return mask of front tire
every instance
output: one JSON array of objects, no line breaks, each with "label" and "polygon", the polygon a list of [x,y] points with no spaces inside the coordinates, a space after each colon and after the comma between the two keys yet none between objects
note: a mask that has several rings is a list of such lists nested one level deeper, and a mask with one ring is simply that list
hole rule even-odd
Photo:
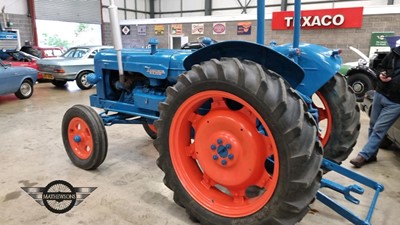
[{"label": "front tire", "polygon": [[101,118],[91,107],[83,105],[75,105],[66,111],[62,123],[62,135],[64,146],[68,156],[74,165],[80,168],[87,170],[95,169],[102,164],[107,154],[108,143],[107,142],[107,136],[105,128]]},{"label": "front tire", "polygon": [[33,93],[33,85],[32,81],[26,79],[26,80],[23,81],[19,88],[17,92],[15,92],[15,96],[19,98],[20,99],[26,99],[31,97]]},{"label": "front tire", "polygon": [[92,88],[93,86],[93,84],[89,83],[87,79],[87,77],[89,73],[87,72],[81,72],[76,78],[76,82],[78,87],[82,90],[87,90]]},{"label": "front tire", "polygon": [[164,182],[174,193],[174,202],[185,208],[191,218],[205,225],[236,224],[293,224],[301,220],[308,211],[308,206],[313,200],[320,184],[321,175],[320,166],[322,158],[322,147],[316,139],[316,124],[298,95],[277,75],[270,71],[264,70],[260,65],[250,61],[226,58],[220,61],[215,59],[193,66],[191,70],[180,76],[177,83],[167,89],[167,100],[160,104],[160,118],[156,123],[158,137],[154,143],[160,154],[156,164],[165,172]]},{"label": "front tire", "polygon": [[357,73],[350,75],[347,80],[348,85],[353,89],[356,96],[357,103],[358,102],[362,102],[367,91],[375,89],[374,81],[366,74],[362,73]]},{"label": "front tire", "polygon": [[156,127],[152,124],[144,123],[143,126],[144,129],[146,133],[147,133],[150,138],[155,139],[157,138],[157,131]]},{"label": "front tire", "polygon": [[337,74],[317,92],[316,96],[321,104],[315,105],[317,101],[313,97],[314,107],[318,108],[319,122],[319,126],[320,130],[319,135],[321,141],[324,147],[324,156],[328,159],[340,163],[346,159],[352,151],[356,143],[359,134],[360,126],[360,110],[356,102],[354,94],[348,86],[345,79],[339,74]]}]

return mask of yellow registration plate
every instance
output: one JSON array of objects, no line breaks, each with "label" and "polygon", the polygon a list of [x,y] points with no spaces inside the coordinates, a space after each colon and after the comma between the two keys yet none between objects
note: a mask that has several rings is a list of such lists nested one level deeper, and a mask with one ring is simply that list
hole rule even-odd
[{"label": "yellow registration plate", "polygon": [[49,79],[50,80],[54,79],[54,76],[50,74],[43,74],[43,78],[45,79]]}]

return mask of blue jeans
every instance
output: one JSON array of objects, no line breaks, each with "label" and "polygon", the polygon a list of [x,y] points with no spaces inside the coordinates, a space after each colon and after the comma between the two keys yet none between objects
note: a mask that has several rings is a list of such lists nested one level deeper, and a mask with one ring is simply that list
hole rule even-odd
[{"label": "blue jeans", "polygon": [[400,115],[400,104],[391,101],[381,94],[377,92],[375,92],[371,111],[369,131],[368,136],[368,140],[367,142],[359,154],[362,157],[367,160],[376,155],[379,149],[379,145],[387,133],[387,132]]}]

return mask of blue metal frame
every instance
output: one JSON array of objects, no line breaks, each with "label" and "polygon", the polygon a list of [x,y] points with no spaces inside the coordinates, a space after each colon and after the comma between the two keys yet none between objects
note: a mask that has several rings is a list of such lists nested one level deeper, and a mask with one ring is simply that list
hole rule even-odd
[{"label": "blue metal frame", "polygon": [[[330,171],[334,171],[342,175],[360,183],[376,191],[373,198],[367,215],[364,220],[359,217],[348,209],[330,198],[319,190],[316,195],[317,199],[351,222],[357,225],[370,225],[373,212],[380,192],[384,191],[384,186],[381,184],[373,180],[354,172],[324,158],[321,167],[322,169]],[[363,194],[365,190],[356,184],[350,185],[346,187],[338,183],[332,181],[322,177],[321,184],[321,188],[329,188],[344,195],[345,199],[355,204],[359,204],[360,201],[351,195],[352,192],[358,194]]]}]

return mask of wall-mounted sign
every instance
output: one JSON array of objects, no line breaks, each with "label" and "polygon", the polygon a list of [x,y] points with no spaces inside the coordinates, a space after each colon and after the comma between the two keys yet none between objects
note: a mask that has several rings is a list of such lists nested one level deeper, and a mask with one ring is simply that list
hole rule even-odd
[{"label": "wall-mounted sign", "polygon": [[385,37],[394,35],[394,32],[372,32],[371,37],[370,44],[370,48],[369,57],[372,57],[375,52],[389,52],[390,50],[390,46],[389,46],[386,38]]},{"label": "wall-mounted sign", "polygon": [[216,35],[225,34],[226,32],[226,23],[213,23],[213,34]]},{"label": "wall-mounted sign", "polygon": [[[302,29],[315,29],[338,28],[362,28],[363,7],[356,7],[354,8],[338,8],[334,9],[314,10],[305,10],[301,11],[301,20],[300,22]],[[286,11],[284,12],[273,12],[272,21],[272,30],[280,30],[293,29],[294,17],[294,11]]]},{"label": "wall-mounted sign", "polygon": [[192,34],[204,34],[204,24],[192,24]]},{"label": "wall-mounted sign", "polygon": [[174,35],[180,35],[184,32],[181,31],[183,30],[182,28],[182,24],[172,24],[171,27],[171,34]]},{"label": "wall-mounted sign", "polygon": [[121,28],[121,33],[124,35],[130,35],[130,26],[128,25],[124,25],[120,26]]},{"label": "wall-mounted sign", "polygon": [[155,35],[163,35],[164,33],[164,25],[154,25],[154,29]]},{"label": "wall-mounted sign", "polygon": [[146,35],[146,25],[138,25],[137,28],[137,34],[140,35]]},{"label": "wall-mounted sign", "polygon": [[251,30],[252,24],[251,22],[240,22],[239,24],[238,22],[237,29],[237,35],[249,35],[251,34]]}]

